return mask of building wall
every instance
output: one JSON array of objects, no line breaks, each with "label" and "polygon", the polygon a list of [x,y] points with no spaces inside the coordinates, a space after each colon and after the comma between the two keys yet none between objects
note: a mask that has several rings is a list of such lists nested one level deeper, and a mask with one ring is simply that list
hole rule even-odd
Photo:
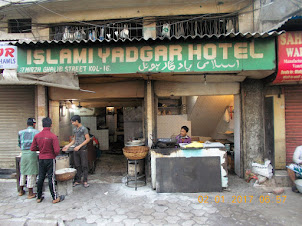
[{"label": "building wall", "polygon": [[[143,4],[142,1],[132,1],[126,5],[122,0],[121,4],[114,4],[107,8],[105,7],[103,2],[93,2],[94,7],[80,1],[76,4],[52,2],[54,3],[41,4],[44,8],[34,5],[25,9],[28,13],[23,13],[13,10],[8,11],[2,20],[3,24],[0,27],[0,39],[4,40],[11,39],[24,39],[45,40],[49,39],[49,28],[43,28],[33,25],[32,33],[20,34],[19,33],[9,34],[6,32],[8,31],[6,22],[10,19],[32,18],[33,24],[56,24],[73,21],[92,21],[97,20],[124,19],[138,17],[142,17],[167,16],[180,15],[209,14],[230,13],[239,11],[239,28],[241,32],[253,31],[254,14],[249,10],[253,9],[252,0],[240,1],[233,0],[217,2],[218,1],[207,1],[199,3],[195,1],[190,2],[190,1],[173,4],[170,1],[166,0],[165,1],[146,3]],[[148,27],[154,28],[154,25],[143,23],[149,33]],[[241,9],[245,9],[243,13]],[[62,6],[59,4],[65,4]],[[80,7],[82,3],[83,7]]]},{"label": "building wall", "polygon": [[125,107],[124,109],[123,107],[124,123],[124,141],[126,142],[134,138],[142,138],[143,136],[143,108],[141,107]]},{"label": "building wall", "polygon": [[[195,1],[176,2],[172,3],[167,0],[150,2],[148,1],[115,1],[115,4],[108,2],[90,2],[90,4],[82,1],[72,1],[77,4],[72,4],[69,2],[59,1],[38,4],[42,6],[34,5],[30,6],[18,11],[11,8],[5,12],[4,16],[1,21],[0,30],[0,39],[4,40],[13,39],[32,39],[36,40],[40,39],[44,40],[49,38],[49,28],[34,25],[39,23],[48,24],[56,24],[73,21],[88,21],[118,19],[124,19],[137,17],[146,18],[151,18],[155,16],[168,16],[181,15],[208,14],[229,13],[238,12],[239,31],[243,33],[248,32],[267,32],[278,26],[281,22],[290,17],[301,13],[301,5],[294,1],[287,1],[285,5],[283,0],[250,0],[240,1],[236,0],[220,1],[201,1],[200,3]],[[33,24],[32,33],[18,34],[20,33],[8,34],[7,23],[8,19],[21,19],[23,18],[32,18]],[[150,33],[154,28],[155,24],[149,23],[144,23],[145,31]],[[146,37],[154,36],[154,34],[148,34]]]},{"label": "building wall", "polygon": [[65,141],[69,141],[69,137],[72,136],[72,125],[70,120],[71,116],[69,111],[67,108],[66,113],[66,115],[64,116],[61,115],[60,117],[59,128],[59,135],[60,133],[59,140],[60,142]]},{"label": "building wall", "polygon": [[233,99],[233,95],[222,95],[218,96],[199,96],[194,107],[192,112],[189,118],[192,122],[192,136],[203,136],[210,137],[218,139],[221,137],[219,133],[223,133],[225,128],[222,124],[219,125],[220,121],[225,113],[226,107],[232,103]]},{"label": "building wall", "polygon": [[49,116],[52,120],[52,124],[51,131],[56,135],[59,137],[60,137],[61,133],[60,135],[59,122],[60,115],[59,108],[59,102],[57,101],[49,101]]},{"label": "building wall", "polygon": [[301,15],[301,11],[302,7],[301,2],[295,1],[273,0],[275,1],[269,0],[257,0],[257,5],[259,5],[258,9],[260,8],[260,10],[257,10],[259,13],[259,19],[256,20],[256,23],[260,32],[263,32],[271,30],[280,26],[283,21],[293,16],[297,15]]},{"label": "building wall", "polygon": [[192,113],[197,100],[198,100],[198,96],[188,96],[187,98],[186,96],[187,111],[188,116],[188,120],[190,120],[191,114]]},{"label": "building wall", "polygon": [[[214,131],[211,136],[214,139],[224,139],[234,142],[234,118],[234,112],[230,112],[230,110],[226,108],[218,123]],[[234,98],[232,95],[229,104],[228,102],[224,102],[226,103],[226,107],[232,106],[232,109],[234,109]],[[229,134],[226,134],[226,132],[233,132],[233,133]],[[229,121],[226,120],[228,119]]]},{"label": "building wall", "polygon": [[187,119],[187,115],[165,115],[163,116],[161,115],[157,117],[157,137],[160,138],[169,138],[172,136],[177,136],[180,132],[181,127],[183,126],[187,126],[189,129],[188,135],[191,136],[191,131],[192,126],[191,121],[188,121]]}]

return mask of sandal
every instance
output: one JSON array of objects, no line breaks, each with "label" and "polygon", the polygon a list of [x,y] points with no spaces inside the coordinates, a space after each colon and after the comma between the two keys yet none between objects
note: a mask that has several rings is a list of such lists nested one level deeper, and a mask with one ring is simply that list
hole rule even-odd
[{"label": "sandal", "polygon": [[300,193],[299,192],[296,186],[294,186],[296,185],[292,186],[292,191],[296,193]]},{"label": "sandal", "polygon": [[84,183],[83,185],[86,189],[87,187],[88,189],[89,185],[88,183]]},{"label": "sandal", "polygon": [[36,193],[35,193],[31,195],[28,195],[27,199],[32,199],[36,197]]},{"label": "sandal", "polygon": [[21,190],[18,195],[21,196],[23,196],[25,193],[25,191],[23,190]]},{"label": "sandal", "polygon": [[43,201],[44,197],[43,196],[39,199],[37,199],[37,203],[41,203]]},{"label": "sandal", "polygon": [[81,184],[82,183],[76,182],[73,184],[73,187],[75,187]]},{"label": "sandal", "polygon": [[56,199],[51,202],[54,204],[61,202],[66,198],[64,197],[66,196],[62,195],[60,196]]}]

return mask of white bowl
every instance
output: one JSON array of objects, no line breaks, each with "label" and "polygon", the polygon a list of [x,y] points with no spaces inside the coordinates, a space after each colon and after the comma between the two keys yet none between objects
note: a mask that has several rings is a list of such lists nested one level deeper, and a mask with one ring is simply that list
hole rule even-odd
[{"label": "white bowl", "polygon": [[302,179],[297,179],[296,181],[295,179],[295,184],[299,192],[302,193]]},{"label": "white bowl", "polygon": [[140,140],[133,140],[129,142],[133,143],[142,143],[142,141]]}]

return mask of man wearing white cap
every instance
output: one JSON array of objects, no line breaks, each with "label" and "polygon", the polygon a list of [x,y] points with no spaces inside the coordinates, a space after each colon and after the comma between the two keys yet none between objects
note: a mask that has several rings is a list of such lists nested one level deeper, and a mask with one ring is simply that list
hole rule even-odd
[{"label": "man wearing white cap", "polygon": [[34,118],[28,118],[27,123],[27,129],[19,131],[18,134],[18,139],[19,147],[20,147],[22,151],[20,167],[20,174],[21,172],[20,181],[20,187],[19,196],[23,196],[25,193],[24,188],[26,180],[27,178],[27,187],[29,192],[28,196],[28,200],[29,199],[35,198],[36,193],[33,193],[33,188],[36,183],[36,177],[38,173],[38,160],[36,152],[32,152],[30,149],[34,136],[39,133],[39,131],[35,129],[35,126],[36,122]]}]

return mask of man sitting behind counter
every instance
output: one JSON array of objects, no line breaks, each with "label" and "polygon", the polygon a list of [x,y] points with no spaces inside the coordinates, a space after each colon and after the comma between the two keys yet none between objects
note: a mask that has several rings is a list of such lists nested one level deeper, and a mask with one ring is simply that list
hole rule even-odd
[{"label": "man sitting behind counter", "polygon": [[184,143],[191,143],[191,139],[187,134],[189,130],[190,129],[186,126],[182,126],[180,132],[180,134],[176,137],[177,143],[177,144]]}]

